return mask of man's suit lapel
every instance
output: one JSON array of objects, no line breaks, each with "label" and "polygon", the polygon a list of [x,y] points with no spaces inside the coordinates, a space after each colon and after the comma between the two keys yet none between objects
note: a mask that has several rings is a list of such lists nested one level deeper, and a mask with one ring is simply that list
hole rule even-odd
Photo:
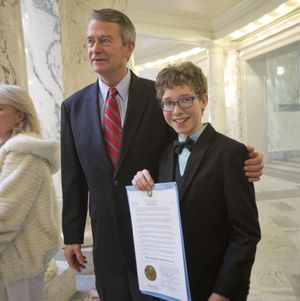
[{"label": "man's suit lapel", "polygon": [[[143,114],[147,108],[147,104],[150,100],[148,95],[147,90],[139,78],[131,72],[127,109],[124,123],[121,141],[121,146],[119,154],[119,158],[115,170],[115,174],[117,173],[126,157],[133,139],[140,125]],[[113,170],[111,163],[106,150],[100,117],[99,100],[99,93],[98,82],[96,82],[88,91],[85,96],[86,113],[85,117],[93,143],[99,154],[107,164],[107,168],[111,168]]]},{"label": "man's suit lapel", "polygon": [[89,133],[88,133],[91,137],[92,142],[99,155],[99,158],[102,158],[103,162],[107,163],[107,168],[111,168],[113,171],[112,165],[108,156],[105,145],[100,117],[99,98],[99,94],[98,81],[93,85],[92,85],[84,97],[85,105],[85,122],[87,122]]},{"label": "man's suit lapel", "polygon": [[119,157],[116,168],[116,172],[120,168],[128,153],[130,146],[137,131],[140,125],[143,114],[147,106],[147,102],[151,101],[143,84],[138,77],[131,72],[131,79],[129,89],[128,101],[126,114],[123,129],[121,143],[121,148],[119,153]]},{"label": "man's suit lapel", "polygon": [[209,124],[208,123],[206,128],[197,141],[191,153],[189,158],[185,169],[184,178],[179,196],[181,200],[183,197],[185,192],[191,183],[200,165],[204,159],[204,157],[209,148],[210,145],[216,133],[216,132],[213,127]]}]

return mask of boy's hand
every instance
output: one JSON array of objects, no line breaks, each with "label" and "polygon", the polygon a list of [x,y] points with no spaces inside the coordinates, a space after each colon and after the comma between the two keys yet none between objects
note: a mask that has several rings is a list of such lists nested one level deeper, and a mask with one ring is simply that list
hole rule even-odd
[{"label": "boy's hand", "polygon": [[154,182],[148,170],[144,169],[144,170],[137,172],[132,181],[132,185],[133,185],[137,188],[144,191],[147,190],[147,191],[151,190],[151,189],[154,184]]},{"label": "boy's hand", "polygon": [[208,301],[229,301],[231,300],[227,298],[218,294],[214,293],[209,297]]}]

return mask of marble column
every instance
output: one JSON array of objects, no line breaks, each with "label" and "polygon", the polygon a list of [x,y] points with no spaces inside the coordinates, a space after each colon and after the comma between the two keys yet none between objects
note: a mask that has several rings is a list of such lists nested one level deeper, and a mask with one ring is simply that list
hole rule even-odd
[{"label": "marble column", "polygon": [[[60,140],[60,106],[63,99],[63,89],[61,65],[60,28],[57,0],[21,0],[21,4],[26,57],[28,85],[28,91],[33,100],[41,125],[43,136]],[[60,173],[57,173],[53,178],[60,206],[62,198]]]},{"label": "marble column", "polygon": [[222,133],[226,134],[226,112],[225,103],[224,80],[224,52],[223,48],[213,44],[208,50],[209,69],[208,78],[208,85],[209,103],[208,107],[209,115],[209,119],[216,130]]},{"label": "marble column", "polygon": [[[59,15],[57,0],[21,0],[22,17],[27,69],[28,87],[28,91],[33,100],[41,125],[43,136],[60,140],[60,106],[63,99],[63,88],[61,64],[61,51]],[[56,300],[67,301],[76,292],[75,272],[69,268],[65,261],[55,261],[53,259],[46,272],[43,296],[43,300],[47,301]],[[61,190],[60,173],[57,173],[53,178],[60,207],[62,197]]]},{"label": "marble column", "polygon": [[27,66],[28,88],[30,94],[34,102],[42,126],[43,136],[59,139],[60,117],[60,106],[63,99],[63,88],[61,68],[61,57],[60,38],[59,21],[57,0],[51,0],[47,1],[41,0],[22,0],[21,3],[26,56]]},{"label": "marble column", "polygon": [[19,85],[26,89],[27,85],[25,61],[25,56],[24,47],[21,18],[20,7],[19,1],[3,0],[0,3],[0,82],[2,83]]},{"label": "marble column", "polygon": [[243,121],[244,115],[242,111],[241,93],[240,80],[240,63],[239,56],[236,50],[232,49],[233,50],[228,51],[225,61],[224,77],[225,85],[225,98],[226,116],[228,116],[226,125],[227,129],[227,134],[231,137],[242,142],[243,138]]},{"label": "marble column", "polygon": [[93,70],[91,69],[87,53],[86,33],[90,12],[95,9],[97,10],[108,7],[117,9],[127,14],[128,0],[106,0],[108,1],[90,0],[86,1],[78,0],[71,1],[67,0],[59,0],[59,6],[61,21],[62,52],[63,70],[64,93],[65,97],[70,95],[83,87],[96,81],[97,76]]}]

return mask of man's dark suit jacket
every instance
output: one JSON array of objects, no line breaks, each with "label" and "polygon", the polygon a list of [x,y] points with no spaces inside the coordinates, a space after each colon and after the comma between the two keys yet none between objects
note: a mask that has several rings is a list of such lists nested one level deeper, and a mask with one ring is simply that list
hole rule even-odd
[{"label": "man's dark suit jacket", "polygon": [[[88,201],[93,235],[93,249],[97,288],[101,298],[105,300],[122,300],[121,291],[118,287],[118,282],[122,287],[124,268],[136,274],[136,267],[130,216],[125,186],[131,185],[131,181],[136,172],[145,168],[150,170],[156,179],[159,154],[174,136],[170,135],[170,129],[164,121],[162,112],[156,98],[154,82],[139,78],[131,72],[127,111],[123,128],[119,160],[114,171],[105,147],[99,109],[99,91],[98,82],[88,86],[71,96],[63,102],[61,112],[61,149],[63,204],[63,231],[65,244],[83,243]],[[108,288],[112,295],[106,295],[106,288]]]},{"label": "man's dark suit jacket", "polygon": [[[248,292],[250,275],[256,252],[256,246],[260,238],[260,229],[253,185],[249,183],[243,172],[244,162],[249,155],[244,145],[217,132],[209,123],[197,141],[189,157],[184,174],[181,188],[179,194],[183,232],[192,299],[198,301],[206,301],[212,292],[218,293],[235,301],[244,300]],[[173,145],[169,144],[161,155],[159,167],[159,182],[168,182],[175,179],[174,170],[176,158],[174,152]]]}]

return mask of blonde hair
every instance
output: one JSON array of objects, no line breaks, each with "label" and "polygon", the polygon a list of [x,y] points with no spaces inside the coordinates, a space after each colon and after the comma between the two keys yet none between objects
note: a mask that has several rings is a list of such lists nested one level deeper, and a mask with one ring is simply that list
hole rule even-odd
[{"label": "blonde hair", "polygon": [[25,113],[25,117],[23,121],[19,123],[18,127],[13,130],[13,135],[20,133],[32,133],[37,136],[41,136],[40,126],[36,111],[33,103],[31,98],[27,92],[20,87],[14,85],[0,84],[0,105],[8,105],[13,107],[16,111]]}]

